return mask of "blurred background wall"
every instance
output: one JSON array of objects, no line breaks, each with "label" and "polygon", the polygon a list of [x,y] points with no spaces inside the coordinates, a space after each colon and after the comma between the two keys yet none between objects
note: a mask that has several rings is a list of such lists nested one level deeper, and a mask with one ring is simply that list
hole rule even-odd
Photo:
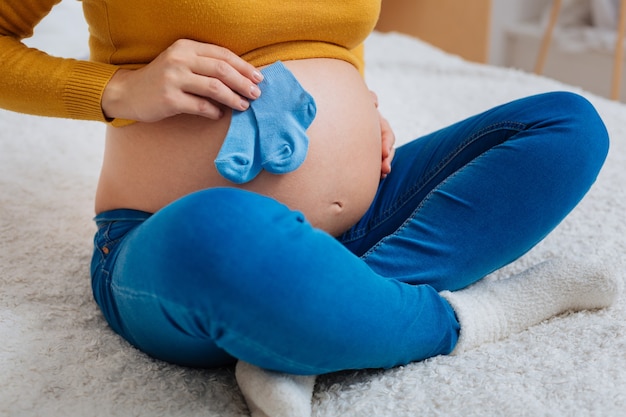
[{"label": "blurred background wall", "polygon": [[[534,70],[540,46],[553,0],[383,0],[381,16],[378,26],[379,31],[398,31],[418,37],[447,51],[472,61],[516,68],[530,72]],[[616,29],[605,22],[617,19],[619,0],[563,0],[562,8],[546,62],[543,74],[569,84],[579,86],[591,92],[608,97],[610,95]],[[626,87],[623,81],[621,97],[626,97]]]}]

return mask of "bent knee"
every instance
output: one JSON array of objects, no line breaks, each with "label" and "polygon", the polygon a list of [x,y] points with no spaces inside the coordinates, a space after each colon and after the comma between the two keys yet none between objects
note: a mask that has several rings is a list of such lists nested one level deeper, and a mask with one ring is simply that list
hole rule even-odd
[{"label": "bent knee", "polygon": [[573,156],[581,168],[587,167],[592,170],[598,172],[605,160],[609,149],[609,136],[605,125],[601,117],[591,102],[579,94],[568,92],[553,92],[542,95],[545,100],[543,104],[551,116],[548,122],[562,134],[554,135],[552,139],[560,139],[561,150],[560,154],[561,158],[567,158],[568,154]]},{"label": "bent knee", "polygon": [[546,94],[552,99],[548,105],[552,107],[555,114],[555,120],[566,126],[579,136],[587,140],[587,144],[599,149],[607,151],[609,139],[606,127],[600,115],[592,103],[586,98],[578,94],[569,92],[554,92]]}]

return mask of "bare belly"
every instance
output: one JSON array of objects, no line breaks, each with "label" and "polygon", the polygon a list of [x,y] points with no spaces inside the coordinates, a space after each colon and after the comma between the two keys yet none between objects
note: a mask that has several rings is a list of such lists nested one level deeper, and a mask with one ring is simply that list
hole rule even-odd
[{"label": "bare belly", "polygon": [[281,176],[262,171],[254,180],[242,185],[233,184],[219,175],[213,162],[222,144],[230,123],[230,113],[217,122],[200,117],[183,115],[150,124],[138,123],[122,128],[108,127],[104,160],[96,198],[96,213],[121,207],[154,212],[178,198],[201,189],[227,186],[245,189],[275,198],[295,210],[302,211],[312,224],[336,236],[356,222],[368,208],[376,192],[380,176],[381,150],[380,128],[374,103],[359,73],[348,63],[330,58],[284,62],[317,103],[317,116],[307,132],[309,137],[309,150],[305,161],[297,170]]}]

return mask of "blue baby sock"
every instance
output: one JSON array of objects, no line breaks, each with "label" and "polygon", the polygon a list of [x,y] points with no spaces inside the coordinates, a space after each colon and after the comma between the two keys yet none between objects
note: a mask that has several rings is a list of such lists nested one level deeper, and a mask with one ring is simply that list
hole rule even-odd
[{"label": "blue baby sock", "polygon": [[258,175],[262,168],[260,155],[257,122],[253,112],[250,108],[244,112],[233,110],[231,123],[228,132],[220,150],[214,162],[219,173],[225,178],[237,184],[245,183],[251,180]]},{"label": "blue baby sock", "polygon": [[276,174],[282,174],[290,172],[296,169],[304,162],[308,149],[309,140],[306,131],[316,116],[316,105],[312,96],[306,92],[291,72],[279,61],[264,69],[264,80],[259,86],[263,93],[261,99],[254,101],[252,105],[259,128],[260,153],[262,167],[269,172]]},{"label": "blue baby sock", "polygon": [[274,174],[284,174],[297,169],[305,159],[308,149],[308,137],[305,133],[316,115],[316,106],[313,98],[302,87],[294,76],[279,60],[274,64],[263,69],[264,80],[258,85],[262,92],[261,97],[251,102],[248,110],[242,112],[233,110],[231,124],[215,163],[218,172],[225,178],[237,184],[245,183],[253,179],[263,168]]}]

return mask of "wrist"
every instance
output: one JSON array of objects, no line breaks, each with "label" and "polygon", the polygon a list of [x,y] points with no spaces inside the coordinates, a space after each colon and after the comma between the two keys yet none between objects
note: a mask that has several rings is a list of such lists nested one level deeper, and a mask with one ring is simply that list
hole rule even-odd
[{"label": "wrist", "polygon": [[124,117],[120,112],[121,105],[124,101],[123,97],[125,89],[123,86],[124,75],[129,72],[129,70],[119,69],[113,75],[107,84],[102,94],[101,102],[101,106],[103,114],[107,119],[112,119]]}]

